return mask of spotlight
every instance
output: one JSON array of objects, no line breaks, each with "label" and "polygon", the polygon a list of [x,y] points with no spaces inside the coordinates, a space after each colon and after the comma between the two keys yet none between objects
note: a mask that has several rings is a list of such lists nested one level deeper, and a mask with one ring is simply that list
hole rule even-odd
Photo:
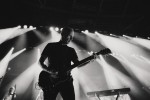
[{"label": "spotlight", "polygon": [[21,28],[21,25],[18,25],[17,27],[18,29]]},{"label": "spotlight", "polygon": [[84,31],[80,31],[83,33],[84,33]]},{"label": "spotlight", "polygon": [[98,37],[99,33],[99,32],[95,31],[95,33]]},{"label": "spotlight", "polygon": [[87,30],[83,31],[80,32],[87,34],[89,31]]},{"label": "spotlight", "polygon": [[87,33],[90,31],[86,30],[83,32]]},{"label": "spotlight", "polygon": [[55,27],[55,31],[57,31],[58,33],[59,29],[58,27],[57,27]]},{"label": "spotlight", "polygon": [[110,36],[115,36],[115,35],[110,33]]},{"label": "spotlight", "polygon": [[27,29],[27,25],[24,25],[23,28],[26,29]]},{"label": "spotlight", "polygon": [[110,36],[114,37],[118,37],[116,38],[120,37],[114,34],[110,33]]},{"label": "spotlight", "polygon": [[50,27],[49,30],[52,31],[54,30],[53,27]]},{"label": "spotlight", "polygon": [[126,35],[121,35],[124,37],[128,39],[133,39],[131,37]]},{"label": "spotlight", "polygon": [[33,26],[29,26],[29,29],[34,29]]},{"label": "spotlight", "polygon": [[59,29],[62,31],[63,28]]},{"label": "spotlight", "polygon": [[96,31],[93,33],[98,34],[98,32]]}]

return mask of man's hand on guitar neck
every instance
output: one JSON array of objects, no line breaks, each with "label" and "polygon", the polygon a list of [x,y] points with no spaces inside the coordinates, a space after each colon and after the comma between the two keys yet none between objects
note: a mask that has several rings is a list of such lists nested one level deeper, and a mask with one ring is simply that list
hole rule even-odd
[{"label": "man's hand on guitar neck", "polygon": [[95,52],[91,51],[92,52],[88,52],[89,55],[94,57],[94,60],[93,58],[92,62],[96,59],[98,59],[96,58],[100,59],[99,54],[98,56]]},{"label": "man's hand on guitar neck", "polygon": [[98,59],[96,58],[100,59],[100,58],[99,54],[98,56],[95,52],[93,53],[94,59]]}]

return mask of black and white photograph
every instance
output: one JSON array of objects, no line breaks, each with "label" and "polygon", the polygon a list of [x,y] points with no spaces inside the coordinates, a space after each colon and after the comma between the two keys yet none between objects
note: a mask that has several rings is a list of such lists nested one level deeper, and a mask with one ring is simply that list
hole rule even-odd
[{"label": "black and white photograph", "polygon": [[1,0],[0,3],[0,100],[150,100],[150,13],[150,3],[145,0]]}]

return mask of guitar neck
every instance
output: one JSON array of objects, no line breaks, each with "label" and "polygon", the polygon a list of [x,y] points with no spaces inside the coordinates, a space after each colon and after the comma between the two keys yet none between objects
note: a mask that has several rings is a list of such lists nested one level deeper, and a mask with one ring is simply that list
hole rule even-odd
[{"label": "guitar neck", "polygon": [[[88,63],[92,60],[95,59],[94,55],[92,55],[82,60],[77,63],[72,65],[73,68],[78,67],[80,67]],[[110,53],[111,52],[110,49],[105,49],[100,51],[94,54],[96,55],[100,55],[100,54],[104,55]]]},{"label": "guitar neck", "polygon": [[95,58],[94,57],[93,55],[91,56],[90,56],[80,61],[79,62],[72,65],[73,68],[78,67],[80,67],[88,63]]},{"label": "guitar neck", "polygon": [[110,49],[107,48],[102,50],[98,52],[97,52],[94,54],[76,63],[70,66],[68,70],[69,71],[74,68],[77,67],[81,67],[86,64],[90,62],[91,60],[95,59],[95,55],[101,55],[99,54],[104,55],[111,53]]}]

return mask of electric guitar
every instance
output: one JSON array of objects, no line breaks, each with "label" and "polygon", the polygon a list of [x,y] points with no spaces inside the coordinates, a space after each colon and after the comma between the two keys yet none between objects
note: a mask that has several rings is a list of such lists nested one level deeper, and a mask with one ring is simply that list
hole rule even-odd
[{"label": "electric guitar", "polygon": [[101,54],[102,55],[106,55],[111,53],[111,50],[107,48],[106,48],[102,50],[101,50],[98,52],[94,53],[90,56],[82,60],[77,63],[74,64],[69,67],[68,66],[69,70],[68,68],[66,73],[66,69],[65,69],[64,73],[63,70],[60,75],[59,72],[55,71],[56,72],[44,70],[39,74],[39,81],[38,83],[41,88],[47,88],[51,89],[56,86],[70,79],[70,76],[69,78],[67,77],[63,77],[68,74],[67,73],[70,73],[71,70],[76,67],[81,67],[86,64],[90,62],[90,61],[95,59],[96,57],[97,56]]}]

